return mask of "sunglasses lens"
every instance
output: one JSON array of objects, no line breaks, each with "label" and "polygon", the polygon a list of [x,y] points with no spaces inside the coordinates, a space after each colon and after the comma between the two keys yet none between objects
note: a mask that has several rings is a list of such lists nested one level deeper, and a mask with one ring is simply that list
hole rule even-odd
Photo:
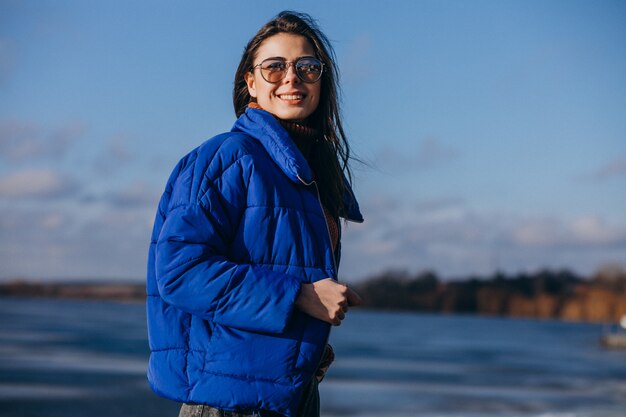
[{"label": "sunglasses lens", "polygon": [[297,61],[295,65],[296,72],[298,76],[302,81],[311,83],[317,81],[321,76],[323,68],[321,61],[311,58],[304,58]]},{"label": "sunglasses lens", "polygon": [[285,62],[281,60],[275,60],[271,59],[269,60],[264,60],[260,67],[262,75],[265,80],[271,83],[275,83],[283,79],[286,73],[287,66]]},{"label": "sunglasses lens", "polygon": [[[294,67],[297,77],[303,81],[309,83],[313,83],[319,80],[323,71],[323,66],[322,62],[314,58],[302,58],[295,62]],[[289,65],[286,61],[279,59],[267,59],[260,64],[261,74],[266,81],[272,83],[276,83],[284,79],[287,73]]]}]

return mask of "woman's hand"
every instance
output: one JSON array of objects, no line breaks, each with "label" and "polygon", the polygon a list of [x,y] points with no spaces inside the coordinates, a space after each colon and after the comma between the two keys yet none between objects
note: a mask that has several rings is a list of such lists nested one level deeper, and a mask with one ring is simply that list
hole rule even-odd
[{"label": "woman's hand", "polygon": [[327,278],[311,284],[302,284],[299,296],[296,300],[296,306],[302,311],[314,317],[336,326],[340,325],[350,307],[362,304],[362,299],[355,291],[331,278]]}]

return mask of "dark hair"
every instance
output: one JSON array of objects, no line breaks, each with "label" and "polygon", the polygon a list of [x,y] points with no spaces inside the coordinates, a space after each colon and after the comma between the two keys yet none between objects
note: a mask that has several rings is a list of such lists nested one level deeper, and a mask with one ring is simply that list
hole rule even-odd
[{"label": "dark hair", "polygon": [[237,117],[244,113],[251,99],[245,80],[245,74],[251,70],[256,53],[264,40],[279,33],[295,34],[305,37],[314,49],[316,57],[326,64],[321,79],[320,101],[317,108],[307,121],[320,132],[320,139],[312,148],[308,161],[315,174],[323,204],[336,218],[345,215],[342,196],[345,191],[344,176],[351,182],[351,174],[348,162],[350,158],[350,150],[341,121],[339,98],[338,75],[334,51],[329,41],[309,15],[292,11],[283,11],[263,26],[249,42],[245,48],[235,76],[233,94],[233,104]]}]

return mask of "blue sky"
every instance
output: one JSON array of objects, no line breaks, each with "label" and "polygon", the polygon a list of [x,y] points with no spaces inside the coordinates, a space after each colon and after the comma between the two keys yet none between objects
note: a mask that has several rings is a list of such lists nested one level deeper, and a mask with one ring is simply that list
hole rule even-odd
[{"label": "blue sky", "polygon": [[345,231],[341,275],[353,281],[386,269],[435,270],[448,279],[478,273],[533,271],[542,268],[568,268],[587,275],[606,263],[626,263],[626,8],[624,1],[321,1],[188,2],[132,1],[0,1],[0,279],[23,277],[44,279],[65,278],[143,279],[150,231],[156,204],[170,171],[180,157],[209,137],[229,129],[234,121],[231,99],[232,79],[244,45],[261,25],[281,10],[289,8],[310,13],[334,43],[342,76],[344,119],[354,152],[365,164],[354,163],[355,187],[367,221],[361,225],[349,224]]}]

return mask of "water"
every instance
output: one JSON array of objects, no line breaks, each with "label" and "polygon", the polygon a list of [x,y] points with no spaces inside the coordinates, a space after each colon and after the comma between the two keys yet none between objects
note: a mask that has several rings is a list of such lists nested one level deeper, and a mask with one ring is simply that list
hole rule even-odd
[{"label": "water", "polygon": [[[601,329],[599,325],[457,316],[446,316],[352,311],[341,327],[334,329],[331,338],[338,358],[321,386],[322,416],[387,417],[419,416],[424,417],[626,417],[626,351],[606,351],[597,344]],[[40,417],[177,416],[178,405],[153,395],[146,382],[147,341],[144,306],[94,302],[0,299],[0,417]]]}]

